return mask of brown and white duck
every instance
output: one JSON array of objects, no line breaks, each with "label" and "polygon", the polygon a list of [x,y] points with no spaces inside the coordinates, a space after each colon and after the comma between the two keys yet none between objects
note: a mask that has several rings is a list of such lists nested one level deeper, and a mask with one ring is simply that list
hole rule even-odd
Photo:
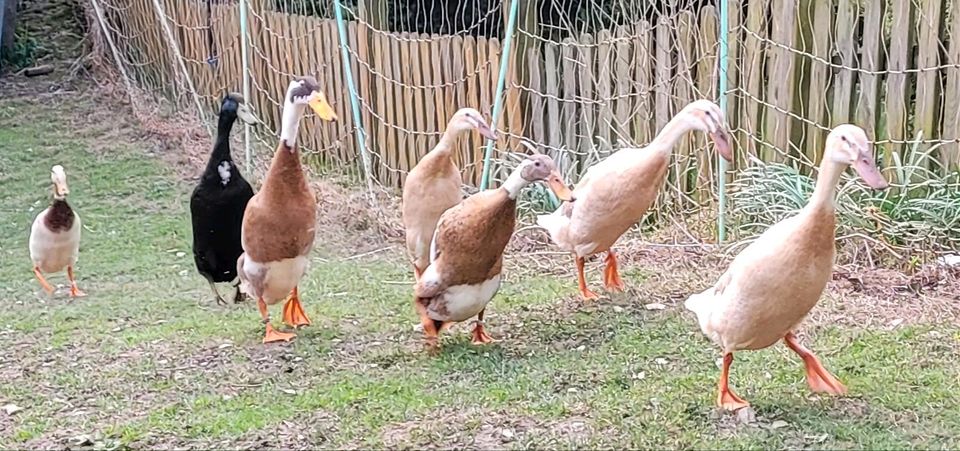
[{"label": "brown and white duck", "polygon": [[716,405],[729,410],[745,407],[749,404],[731,391],[728,383],[729,373],[734,351],[763,349],[781,340],[804,361],[808,385],[814,391],[840,395],[846,392],[845,386],[823,366],[813,353],[798,342],[793,331],[817,303],[832,273],[835,255],[835,192],[842,173],[851,165],[869,187],[882,190],[888,186],[875,164],[871,146],[864,131],[855,125],[837,126],[828,136],[815,189],[809,203],[794,216],[784,219],[768,229],[738,255],[716,284],[702,293],[690,296],[685,303],[686,308],[695,313],[702,331],[722,348],[723,362]]},{"label": "brown and white duck", "polygon": [[477,322],[473,330],[473,344],[480,344],[492,341],[483,328],[484,309],[500,288],[503,254],[515,228],[517,198],[523,188],[534,182],[544,181],[561,200],[572,201],[571,192],[564,183],[553,160],[546,155],[534,154],[525,159],[513,171],[501,187],[476,193],[442,214],[430,247],[430,262],[415,286],[415,307],[420,317],[428,346],[437,349],[438,333],[448,325],[477,316]]},{"label": "brown and white duck", "polygon": [[308,184],[300,160],[300,153],[296,143],[300,121],[308,106],[323,120],[331,121],[337,118],[314,77],[305,76],[297,78],[289,84],[284,100],[280,141],[260,191],[249,200],[242,221],[241,241],[244,252],[239,258],[237,264],[242,290],[257,300],[259,309],[266,328],[264,343],[292,339],[295,334],[275,331],[270,323],[267,307],[288,298],[283,310],[283,319],[286,324],[295,327],[311,324],[300,303],[298,285],[307,268],[309,254],[312,249],[315,237],[316,211],[315,196]]},{"label": "brown and white duck", "polygon": [[402,198],[402,220],[404,224],[408,254],[413,264],[415,276],[418,279],[429,263],[429,248],[438,221],[442,213],[460,202],[463,198],[461,189],[462,181],[460,172],[454,163],[453,156],[458,139],[468,131],[476,130],[487,139],[497,139],[497,136],[478,111],[472,108],[462,108],[456,112],[450,120],[438,144],[420,160],[407,176],[404,184]]},{"label": "brown and white duck", "polygon": [[55,290],[45,279],[44,274],[57,273],[65,269],[70,283],[70,294],[73,298],[86,296],[77,286],[74,270],[78,257],[82,226],[80,218],[67,202],[66,198],[69,193],[65,171],[61,165],[52,166],[51,177],[53,185],[53,201],[50,207],[41,212],[34,220],[29,238],[29,248],[35,276],[45,291],[52,296]]},{"label": "brown and white duck", "polygon": [[585,258],[606,251],[607,255],[604,276],[605,287],[610,291],[622,291],[624,287],[612,247],[622,234],[639,221],[655,201],[664,182],[673,148],[677,141],[690,130],[706,131],[712,138],[720,155],[730,161],[732,156],[723,114],[718,106],[706,100],[698,100],[688,105],[666,124],[653,141],[644,148],[626,148],[617,152],[590,168],[573,191],[576,203],[563,203],[553,214],[539,216],[537,223],[547,230],[553,242],[560,248],[573,254],[577,266],[579,291],[585,300],[597,299],[598,295],[588,289],[584,275]]}]

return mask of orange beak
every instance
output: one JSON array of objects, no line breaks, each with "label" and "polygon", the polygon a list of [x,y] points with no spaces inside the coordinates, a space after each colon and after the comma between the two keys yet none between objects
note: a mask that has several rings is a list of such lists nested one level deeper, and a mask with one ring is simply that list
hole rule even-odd
[{"label": "orange beak", "polygon": [[337,117],[334,111],[327,101],[324,93],[319,92],[309,101],[309,105],[318,117],[326,121],[336,121]]},{"label": "orange beak", "polygon": [[573,193],[566,185],[557,171],[553,171],[547,181],[548,186],[561,201],[571,202],[575,200]]}]

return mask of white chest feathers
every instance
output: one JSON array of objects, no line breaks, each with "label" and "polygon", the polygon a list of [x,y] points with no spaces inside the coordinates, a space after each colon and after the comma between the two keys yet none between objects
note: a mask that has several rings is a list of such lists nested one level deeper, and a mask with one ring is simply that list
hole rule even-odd
[{"label": "white chest feathers", "polygon": [[483,310],[499,289],[502,277],[498,275],[481,283],[472,285],[460,285],[449,287],[439,296],[434,300],[428,308],[429,317],[442,321],[464,321],[476,315]]},{"label": "white chest feathers", "polygon": [[221,184],[225,186],[229,183],[232,173],[232,166],[231,162],[227,161],[222,161],[218,167],[218,172],[221,179]]}]

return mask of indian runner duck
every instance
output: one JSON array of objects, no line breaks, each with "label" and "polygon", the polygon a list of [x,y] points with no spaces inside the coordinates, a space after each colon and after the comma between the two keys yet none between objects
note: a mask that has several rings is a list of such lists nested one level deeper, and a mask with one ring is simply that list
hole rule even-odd
[{"label": "indian runner duck", "polygon": [[290,83],[284,97],[280,141],[261,188],[249,201],[242,220],[241,241],[244,253],[237,259],[237,269],[243,291],[256,299],[265,327],[264,343],[291,340],[296,335],[277,331],[271,326],[267,307],[289,298],[283,308],[283,321],[290,326],[297,327],[311,324],[301,304],[297,287],[307,268],[309,254],[312,249],[315,237],[316,213],[316,200],[301,166],[299,149],[296,143],[300,122],[308,105],[321,120],[336,121],[336,116],[314,77],[305,76],[297,78]]},{"label": "indian runner duck", "polygon": [[842,173],[851,164],[867,185],[875,189],[885,189],[888,185],[875,164],[872,148],[864,131],[855,125],[845,124],[834,128],[828,136],[814,192],[808,204],[794,216],[784,219],[768,229],[738,255],[714,286],[687,299],[684,306],[696,315],[702,331],[722,348],[723,362],[716,405],[728,410],[735,410],[750,405],[730,390],[728,380],[734,351],[764,349],[781,340],[804,361],[808,385],[813,391],[839,395],[846,392],[845,386],[825,368],[814,354],[797,341],[793,331],[818,301],[832,273],[835,255],[835,192]]},{"label": "indian runner duck", "polygon": [[525,159],[515,168],[501,187],[476,193],[442,214],[430,246],[430,262],[415,286],[415,307],[420,317],[428,347],[435,350],[438,346],[438,333],[450,324],[477,316],[477,321],[472,333],[472,342],[476,345],[493,341],[483,328],[483,319],[486,306],[500,288],[503,252],[514,232],[517,198],[523,188],[533,182],[544,181],[560,200],[573,201],[571,193],[563,181],[551,157],[541,154],[534,154]]},{"label": "indian runner duck", "polygon": [[[216,140],[204,171],[190,198],[190,207],[192,223],[194,260],[198,271],[207,281],[218,304],[226,304],[215,284],[234,281],[237,277],[237,260],[243,252],[241,244],[241,228],[244,212],[248,202],[254,193],[252,187],[243,177],[232,158],[230,146],[230,134],[237,117],[248,123],[254,122],[244,103],[242,96],[231,93],[223,98],[219,114]],[[242,300],[238,281],[233,299],[235,303]]]},{"label": "indian runner duck", "polygon": [[624,287],[612,247],[622,234],[640,220],[655,201],[664,182],[673,148],[676,142],[690,130],[706,131],[712,138],[720,155],[729,161],[732,157],[724,116],[719,107],[708,100],[698,100],[688,105],[670,120],[647,147],[621,149],[590,168],[573,190],[576,203],[564,203],[552,214],[538,216],[537,223],[548,231],[551,239],[558,247],[573,254],[577,268],[580,295],[586,300],[598,299],[598,295],[588,289],[584,275],[585,257],[607,251],[604,275],[605,287],[610,291],[622,291]]},{"label": "indian runner duck", "polygon": [[34,274],[44,290],[51,296],[55,290],[45,279],[44,274],[56,273],[66,269],[68,279],[70,283],[70,295],[74,298],[85,296],[84,292],[79,289],[75,277],[74,268],[78,259],[81,234],[81,221],[79,216],[71,207],[66,200],[69,190],[64,169],[61,165],[54,165],[51,170],[51,180],[53,184],[53,200],[50,206],[37,215],[32,225],[29,241],[29,248]]},{"label": "indian runner duck", "polygon": [[436,225],[442,213],[460,202],[463,198],[461,189],[462,181],[460,172],[452,160],[458,138],[470,130],[477,130],[483,137],[495,140],[498,136],[478,111],[472,108],[462,108],[455,113],[449,121],[439,142],[431,151],[427,153],[409,173],[404,183],[401,208],[408,253],[413,265],[415,278],[418,279],[429,263],[429,249]]}]

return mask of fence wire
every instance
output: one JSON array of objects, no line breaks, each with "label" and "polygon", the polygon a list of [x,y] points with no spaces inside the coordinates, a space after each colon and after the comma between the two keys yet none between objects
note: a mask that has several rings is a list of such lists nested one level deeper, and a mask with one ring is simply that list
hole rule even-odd
[{"label": "fence wire", "polygon": [[[757,206],[739,192],[773,173],[803,178],[815,175],[828,130],[844,121],[861,125],[876,144],[878,159],[897,189],[874,202],[896,204],[933,195],[918,174],[938,179],[947,199],[960,198],[953,173],[960,164],[960,2],[953,0],[818,1],[814,0],[617,0],[522,0],[502,98],[504,108],[495,125],[501,136],[496,145],[494,179],[502,179],[512,163],[506,153],[520,150],[521,138],[537,143],[558,161],[572,183],[591,165],[625,145],[645,146],[682,107],[697,98],[717,99],[717,46],[724,29],[729,39],[727,119],[735,138],[737,161],[725,175],[718,174],[715,152],[702,135],[692,134],[677,144],[665,189],[656,205],[657,213],[684,214],[714,206],[717,177],[732,179],[734,212],[746,216],[742,224],[776,219],[751,215]],[[451,115],[460,107],[472,107],[491,117],[510,1],[484,0],[340,0],[345,12],[349,73],[344,70],[333,0],[249,0],[248,7],[250,102],[256,113],[254,171],[262,171],[269,162],[278,132],[282,94],[293,75],[316,74],[341,120],[331,124],[307,119],[299,137],[305,152],[319,163],[347,168],[362,178],[356,129],[364,130],[375,182],[386,187],[400,187],[408,171],[438,142]],[[242,87],[240,3],[230,0],[97,0],[103,7],[107,32],[111,34],[130,82],[150,94],[170,99],[186,111],[198,109],[202,121],[211,125],[223,94]],[[921,233],[903,225],[924,214],[898,216],[888,211],[889,229],[911,238],[887,237],[889,242],[940,241],[960,240],[949,231],[951,216],[944,213]],[[481,136],[474,134],[462,138],[455,158],[468,186],[480,181],[483,152]],[[361,122],[354,122],[346,80],[351,75],[357,90]],[[719,24],[718,1],[728,2],[730,23]],[[793,171],[750,171],[757,165],[789,168]],[[163,31],[163,21],[170,27],[172,38]]]}]

